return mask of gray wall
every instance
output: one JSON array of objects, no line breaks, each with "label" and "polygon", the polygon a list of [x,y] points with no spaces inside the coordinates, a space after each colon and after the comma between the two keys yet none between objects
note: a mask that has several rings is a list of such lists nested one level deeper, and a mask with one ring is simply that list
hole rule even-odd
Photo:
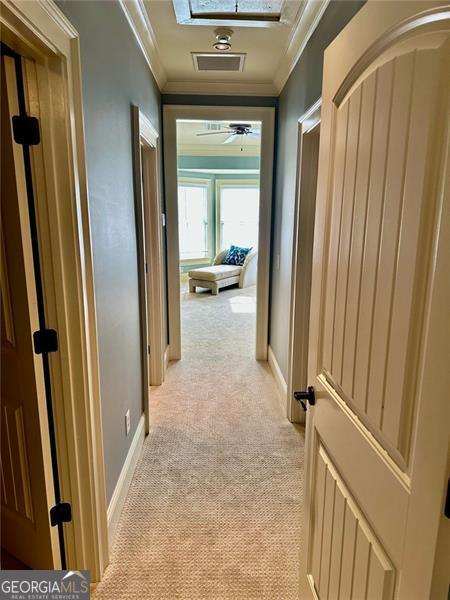
[{"label": "gray wall", "polygon": [[[285,316],[289,314],[290,298],[293,222],[297,159],[297,150],[298,120],[321,95],[323,63],[323,51],[365,2],[339,1],[331,2],[284,87],[280,96],[278,108],[275,183],[273,230],[270,329],[270,344],[283,374],[287,379],[288,357],[288,331],[289,323]],[[279,254],[279,270],[276,259]]]},{"label": "gray wall", "polygon": [[[107,499],[111,498],[138,422],[143,411],[142,370],[140,351],[140,329],[136,233],[133,188],[131,114],[131,104],[138,105],[158,131],[160,127],[160,93],[119,4],[111,1],[60,0],[58,4],[80,34],[82,75],[90,212],[97,314]],[[129,407],[131,416],[131,432],[127,438],[125,434],[125,412]]]}]

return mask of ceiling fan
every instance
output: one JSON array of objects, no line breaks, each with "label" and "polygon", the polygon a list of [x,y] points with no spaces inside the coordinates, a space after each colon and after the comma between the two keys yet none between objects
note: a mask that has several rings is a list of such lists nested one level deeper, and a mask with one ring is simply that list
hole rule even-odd
[{"label": "ceiling fan", "polygon": [[201,133],[195,134],[198,136],[225,134],[232,133],[221,143],[226,144],[231,143],[237,139],[241,136],[247,136],[251,137],[256,138],[260,137],[260,130],[252,130],[251,124],[245,123],[230,123],[227,129],[220,130]]}]

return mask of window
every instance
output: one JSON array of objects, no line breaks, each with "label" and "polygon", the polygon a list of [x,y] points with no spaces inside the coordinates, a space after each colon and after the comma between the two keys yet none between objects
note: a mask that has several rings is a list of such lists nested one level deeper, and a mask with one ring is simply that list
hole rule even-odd
[{"label": "window", "polygon": [[211,254],[209,214],[209,181],[188,182],[181,180],[178,186],[178,207],[180,260],[194,262],[208,260]]},{"label": "window", "polygon": [[217,242],[218,251],[223,250],[232,245],[257,248],[258,244],[259,210],[259,185],[257,181],[239,182],[228,182],[222,180],[217,182],[218,237]]}]

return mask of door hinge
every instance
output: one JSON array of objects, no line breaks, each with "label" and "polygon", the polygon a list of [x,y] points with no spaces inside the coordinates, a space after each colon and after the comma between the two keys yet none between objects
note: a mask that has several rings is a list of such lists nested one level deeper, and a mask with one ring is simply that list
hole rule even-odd
[{"label": "door hinge", "polygon": [[148,273],[148,265],[146,261],[145,266],[145,272]]},{"label": "door hinge", "polygon": [[50,510],[50,520],[53,527],[59,524],[72,521],[72,514],[71,507],[70,503],[66,502],[60,502],[54,506]]},{"label": "door hinge", "polygon": [[38,145],[40,142],[39,120],[35,117],[25,115],[23,116],[18,115],[12,117],[13,131],[14,141],[18,144],[30,146],[33,145]]},{"label": "door hinge", "polygon": [[58,348],[57,332],[52,329],[43,329],[33,333],[34,347],[35,354],[49,353],[56,352]]},{"label": "door hinge", "polygon": [[150,344],[149,346],[148,344],[147,349],[148,354],[150,354]]}]

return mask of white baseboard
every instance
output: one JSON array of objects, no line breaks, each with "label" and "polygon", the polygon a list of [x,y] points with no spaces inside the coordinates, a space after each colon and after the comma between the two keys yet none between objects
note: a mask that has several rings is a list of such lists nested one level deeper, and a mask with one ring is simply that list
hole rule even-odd
[{"label": "white baseboard", "polygon": [[126,499],[137,462],[141,452],[145,436],[145,418],[142,414],[128,452],[107,511],[109,545],[111,546],[114,540],[121,513]]},{"label": "white baseboard", "polygon": [[275,380],[280,396],[282,406],[284,411],[286,409],[287,395],[287,384],[282,373],[276,358],[270,345],[268,347],[268,362]]},{"label": "white baseboard", "polygon": [[168,345],[164,353],[164,378],[167,371],[169,363],[170,348]]}]

